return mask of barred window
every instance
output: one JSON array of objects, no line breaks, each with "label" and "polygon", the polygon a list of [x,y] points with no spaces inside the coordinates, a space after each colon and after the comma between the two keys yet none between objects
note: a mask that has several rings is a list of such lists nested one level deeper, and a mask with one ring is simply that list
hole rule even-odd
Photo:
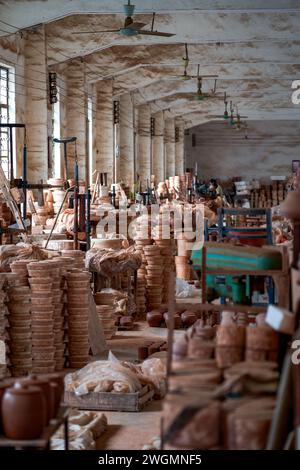
[{"label": "barred window", "polygon": [[[9,69],[0,65],[0,123],[4,124],[9,122],[9,83]],[[9,128],[0,128],[0,162],[7,178],[10,179],[10,158],[9,158],[11,150],[9,140]]]}]

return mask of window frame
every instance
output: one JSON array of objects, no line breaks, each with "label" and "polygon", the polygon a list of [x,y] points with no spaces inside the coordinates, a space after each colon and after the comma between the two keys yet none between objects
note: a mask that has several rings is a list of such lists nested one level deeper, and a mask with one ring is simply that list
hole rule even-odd
[{"label": "window frame", "polygon": [[[0,123],[9,123],[10,121],[10,67],[0,64]],[[10,180],[10,170],[11,149],[9,137],[10,135],[10,130],[7,128],[0,128],[0,163],[8,180]],[[3,150],[2,138],[6,140],[6,148],[7,149]],[[3,119],[3,110],[6,110],[6,120]],[[3,103],[3,95],[5,98],[6,103]],[[2,77],[3,71],[6,77]],[[6,87],[3,83],[3,79],[6,83]],[[6,93],[2,92],[6,88]],[[2,163],[6,160],[5,164]]]}]

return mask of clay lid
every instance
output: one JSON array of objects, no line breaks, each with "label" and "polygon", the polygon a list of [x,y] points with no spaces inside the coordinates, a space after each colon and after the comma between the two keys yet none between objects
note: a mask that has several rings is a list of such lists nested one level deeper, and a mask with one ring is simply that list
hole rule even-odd
[{"label": "clay lid", "polygon": [[41,393],[41,389],[39,387],[28,384],[22,382],[24,381],[16,381],[13,386],[9,388],[7,388],[6,393],[8,392],[8,393],[16,395],[22,395],[27,394],[25,395],[30,395],[38,393],[39,394]]}]

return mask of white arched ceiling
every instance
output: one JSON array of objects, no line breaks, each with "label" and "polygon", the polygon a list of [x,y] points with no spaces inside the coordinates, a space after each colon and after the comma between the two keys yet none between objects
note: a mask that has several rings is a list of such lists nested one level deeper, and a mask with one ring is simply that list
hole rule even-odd
[{"label": "white arched ceiling", "polygon": [[[176,117],[182,116],[193,125],[211,119],[210,114],[221,114],[223,110],[222,96],[225,90],[230,99],[239,105],[239,111],[250,119],[300,119],[300,108],[291,103],[291,82],[300,76],[300,1],[270,0],[265,7],[261,1],[220,0],[216,1],[178,0],[135,0],[138,20],[150,23],[153,9],[157,12],[156,29],[176,33],[172,38],[166,38],[145,36],[126,38],[114,33],[78,35],[72,33],[79,31],[95,31],[121,27],[124,20],[122,5],[126,0],[66,0],[0,0],[0,19],[6,23],[0,23],[0,35],[5,36],[9,33],[38,24],[45,24],[47,43],[48,64],[53,69],[64,70],[69,59],[82,57],[86,65],[86,80],[92,83],[107,78],[114,78],[114,95],[118,96],[129,91],[133,93],[136,105],[151,103],[151,111],[164,110]],[[175,74],[181,74],[183,69],[184,42],[188,43],[190,60],[189,73],[195,74],[199,62],[201,74],[215,74],[219,75],[216,97],[199,102],[195,98],[197,80],[181,81],[170,78]],[[203,91],[208,92],[213,85],[213,80],[203,80]]]}]

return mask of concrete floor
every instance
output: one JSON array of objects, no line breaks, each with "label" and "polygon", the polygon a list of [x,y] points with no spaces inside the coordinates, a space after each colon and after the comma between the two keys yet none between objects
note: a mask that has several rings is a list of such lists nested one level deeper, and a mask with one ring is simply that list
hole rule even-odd
[{"label": "concrete floor", "polygon": [[[160,425],[162,400],[156,400],[151,402],[140,412],[105,412],[108,420],[108,431],[99,438],[97,442],[97,449],[108,450],[138,450],[151,441],[153,437],[160,435]],[[145,322],[138,322],[134,331],[119,331],[113,339],[108,341],[108,348],[115,354],[118,359],[125,360],[136,361],[138,357],[137,352],[137,348],[150,340],[159,340],[166,339],[167,331],[165,328],[149,328]]]}]

